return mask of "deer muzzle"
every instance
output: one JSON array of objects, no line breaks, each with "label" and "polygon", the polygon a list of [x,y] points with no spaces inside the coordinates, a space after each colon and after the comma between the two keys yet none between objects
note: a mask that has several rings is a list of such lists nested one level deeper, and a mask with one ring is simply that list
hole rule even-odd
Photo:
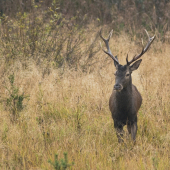
[{"label": "deer muzzle", "polygon": [[123,88],[124,87],[120,84],[115,84],[114,86],[114,90],[119,91],[121,91]]}]

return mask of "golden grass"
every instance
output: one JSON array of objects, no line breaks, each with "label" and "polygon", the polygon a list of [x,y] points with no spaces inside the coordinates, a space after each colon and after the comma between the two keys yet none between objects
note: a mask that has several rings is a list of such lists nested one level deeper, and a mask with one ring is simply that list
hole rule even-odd
[{"label": "golden grass", "polygon": [[[143,56],[143,60],[139,69],[132,74],[133,82],[138,88],[143,98],[143,103],[138,115],[138,124],[137,141],[135,147],[131,142],[126,132],[124,144],[119,144],[113,127],[113,121],[108,106],[109,99],[114,83],[114,74],[115,69],[112,61],[109,57],[106,61],[106,55],[101,51],[98,55],[94,56],[96,61],[100,61],[95,65],[91,66],[94,72],[90,73],[83,73],[81,70],[76,72],[68,69],[61,78],[58,70],[53,69],[50,74],[43,78],[42,71],[33,62],[28,61],[28,69],[23,69],[19,61],[16,61],[10,71],[3,73],[5,66],[2,62],[1,67],[0,93],[5,95],[7,93],[3,85],[7,80],[7,76],[13,71],[15,74],[16,84],[25,94],[30,95],[30,100],[25,102],[25,107],[16,123],[10,122],[10,114],[1,103],[0,107],[0,165],[1,169],[33,169],[50,169],[54,168],[48,162],[49,159],[53,160],[55,153],[59,154],[59,159],[63,158],[63,152],[68,152],[68,158],[70,162],[75,161],[71,169],[85,169],[94,170],[101,169],[126,170],[133,169],[137,170],[170,169],[170,164],[169,159],[170,155],[169,151],[170,147],[170,95],[169,91],[170,69],[170,50],[168,44],[163,44],[156,39],[150,50]],[[126,34],[123,33],[119,36],[112,37],[111,42],[112,52],[118,55],[120,62],[125,64],[125,58],[128,51],[129,57],[141,51],[140,45],[135,44]]]}]

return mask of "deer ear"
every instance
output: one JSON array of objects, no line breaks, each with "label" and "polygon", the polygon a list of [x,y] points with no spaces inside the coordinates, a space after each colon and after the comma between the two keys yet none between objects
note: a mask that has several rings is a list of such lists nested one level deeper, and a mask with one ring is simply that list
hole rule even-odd
[{"label": "deer ear", "polygon": [[[117,70],[118,64],[118,63],[114,61],[114,64]],[[118,60],[117,56],[114,57]]]},{"label": "deer ear", "polygon": [[140,60],[136,61],[131,67],[130,65],[130,70],[133,71],[137,69],[138,69],[139,66],[142,60],[141,58]]}]

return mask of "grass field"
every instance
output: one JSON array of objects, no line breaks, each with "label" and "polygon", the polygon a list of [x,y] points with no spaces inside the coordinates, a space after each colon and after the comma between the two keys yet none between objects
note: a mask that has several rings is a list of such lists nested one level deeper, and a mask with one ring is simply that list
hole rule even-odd
[{"label": "grass field", "polygon": [[[131,169],[136,170],[155,170],[157,169],[166,170],[170,169],[170,151],[170,94],[169,90],[170,84],[170,51],[169,44],[163,43],[157,38],[153,43],[149,51],[142,57],[143,61],[139,69],[132,74],[132,82],[136,85],[142,96],[143,102],[138,114],[138,128],[136,144],[133,145],[127,133],[126,127],[124,127],[126,133],[124,140],[124,144],[119,144],[117,139],[108,105],[109,98],[111,94],[114,83],[114,74],[115,70],[113,62],[102,50],[93,56],[96,63],[88,67],[89,71],[83,72],[80,68],[75,71],[72,69],[66,69],[61,75],[61,69],[55,69],[51,67],[49,74],[43,75],[43,67],[39,67],[30,59],[26,59],[27,68],[23,67],[20,60],[15,60],[12,65],[7,66],[1,55],[0,76],[1,74],[0,85],[1,102],[0,107],[0,169],[13,169],[17,170],[26,169],[34,170],[47,169],[53,169],[53,167],[48,161],[49,159],[54,160],[54,155],[58,154],[59,159],[63,158],[63,153],[67,151],[69,163],[74,162],[70,169],[83,170],[111,170],[127,170]],[[125,64],[125,59],[128,52],[129,58],[141,52],[142,47],[140,42],[122,32],[120,35],[113,35],[111,39],[110,46],[114,55],[118,54],[118,57],[121,64]],[[24,108],[18,113],[15,121],[11,121],[11,110],[6,105],[3,99],[9,97],[9,92],[10,84],[8,78],[13,72],[15,79],[14,85],[18,87],[20,95],[22,92],[30,98],[23,99],[23,104]],[[96,32],[87,36],[87,40],[95,38]],[[98,38],[98,45],[101,40]],[[150,31],[150,35],[155,34]],[[144,43],[148,42],[144,38]]]}]

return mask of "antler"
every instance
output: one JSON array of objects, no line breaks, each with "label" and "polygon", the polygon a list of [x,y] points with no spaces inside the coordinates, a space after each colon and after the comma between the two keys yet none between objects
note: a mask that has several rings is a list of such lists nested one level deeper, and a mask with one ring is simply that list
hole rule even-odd
[{"label": "antler", "polygon": [[128,65],[129,65],[140,58],[149,48],[151,44],[154,40],[156,36],[155,35],[152,37],[150,37],[146,29],[145,28],[146,35],[147,33],[148,39],[149,39],[147,44],[145,48],[143,46],[142,52],[138,55],[136,57],[136,55],[131,59],[133,60],[128,61],[128,54],[126,58],[127,64]]},{"label": "antler", "polygon": [[107,50],[108,51],[102,50],[107,54],[118,64],[120,63],[118,62],[117,58],[116,58],[113,56],[109,47],[109,41],[111,36],[113,32],[113,31],[112,29],[107,39],[104,39],[101,32],[102,32],[102,28],[99,33],[99,34],[101,38],[105,43]]}]

